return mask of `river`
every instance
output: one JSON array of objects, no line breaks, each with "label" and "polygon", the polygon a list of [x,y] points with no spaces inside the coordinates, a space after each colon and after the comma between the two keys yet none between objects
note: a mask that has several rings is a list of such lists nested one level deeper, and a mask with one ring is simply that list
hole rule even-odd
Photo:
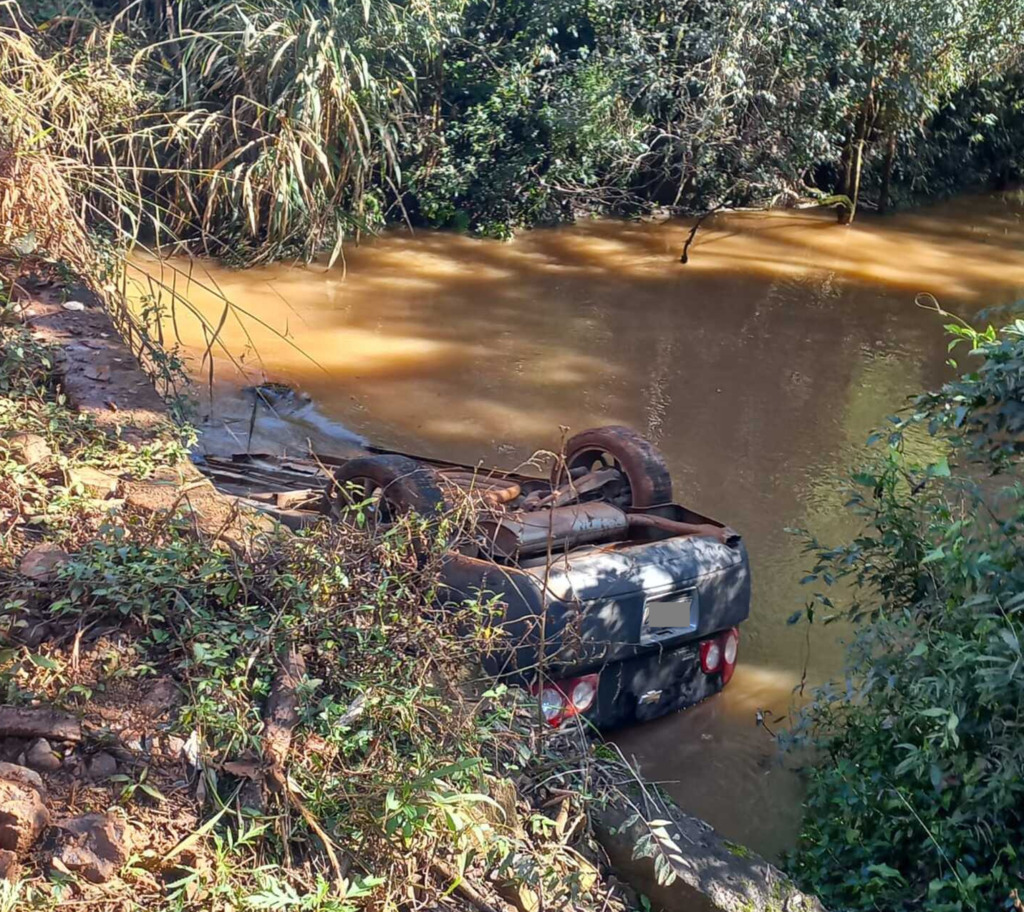
[{"label": "river", "polygon": [[444,233],[394,231],[345,250],[345,262],[332,268],[277,265],[238,272],[201,262],[177,274],[140,256],[136,262],[151,276],[176,288],[176,328],[197,380],[209,380],[203,330],[189,306],[217,327],[212,396],[203,395],[204,446],[223,452],[247,447],[251,406],[240,387],[265,380],[285,382],[307,393],[312,401],[288,421],[260,415],[251,447],[301,450],[307,438],[325,450],[356,433],[378,445],[460,461],[516,466],[539,448],[557,447],[562,431],[612,423],[629,424],[654,439],[669,459],[678,499],[737,527],[747,539],[754,575],[754,612],[743,628],[738,672],[724,694],[687,712],[617,734],[614,741],[686,808],[706,818],[727,837],[774,857],[795,841],[800,821],[801,780],[780,758],[770,733],[754,721],[758,710],[785,718],[802,678],[811,686],[842,672],[842,628],[785,624],[807,595],[798,584],[808,564],[799,539],[784,530],[801,526],[832,542],[857,528],[843,509],[840,475],[862,458],[864,439],[913,393],[941,382],[948,374],[941,318],[914,303],[923,292],[964,316],[1024,297],[1024,193],[970,196],[887,218],[860,217],[852,227],[837,226],[832,212],[790,211],[720,215],[703,223],[684,266],[678,261],[690,224],[599,220],[525,233],[509,244]]}]

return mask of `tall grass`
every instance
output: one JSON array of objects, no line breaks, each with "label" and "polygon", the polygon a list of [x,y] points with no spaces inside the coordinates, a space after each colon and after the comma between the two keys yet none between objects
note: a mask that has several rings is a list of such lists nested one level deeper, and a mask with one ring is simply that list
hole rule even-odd
[{"label": "tall grass", "polygon": [[401,148],[416,120],[418,80],[433,66],[454,26],[458,0],[415,3],[279,0],[257,4],[182,2],[167,17],[134,0],[109,22],[75,20],[75,27],[37,29],[11,0],[0,5],[0,147],[24,166],[47,159],[62,172],[65,196],[79,200],[57,221],[136,240],[143,236],[161,244],[190,241],[195,249],[249,263],[289,255],[309,257],[326,247],[337,257],[342,238],[385,221],[385,198],[400,200]]},{"label": "tall grass", "polygon": [[[45,263],[62,264],[83,276],[105,298],[121,330],[169,393],[178,392],[159,335],[161,311],[186,307],[204,327],[210,356],[215,348],[231,359],[218,338],[225,321],[257,318],[224,297],[221,316],[211,318],[197,311],[178,289],[198,280],[169,268],[166,281],[141,274],[128,255],[133,248],[184,247],[195,245],[224,254],[244,242],[252,259],[281,253],[291,240],[296,250],[313,254],[324,240],[312,225],[323,213],[312,204],[323,194],[325,177],[307,177],[304,155],[321,162],[324,157],[308,144],[286,151],[281,130],[272,145],[254,124],[247,128],[221,111],[171,109],[167,95],[152,91],[155,70],[168,66],[160,45],[132,48],[125,16],[107,24],[74,20],[70,30],[52,22],[44,32],[31,24],[14,1],[0,3],[0,266],[10,282]],[[283,198],[289,167],[309,194],[304,209],[278,209],[266,203],[267,197]],[[149,303],[142,313],[127,306],[127,285],[134,273],[146,284]],[[236,223],[226,211],[238,197],[250,204],[242,241],[230,231]],[[237,140],[248,128],[250,146],[262,144],[262,152],[251,154]],[[198,61],[198,39],[189,46],[188,61]],[[215,55],[207,61],[206,75],[213,80]],[[333,183],[337,196],[344,190],[335,175]],[[228,151],[229,163],[212,160]],[[232,106],[240,113],[243,104],[234,96]],[[272,164],[286,162],[277,172]]]},{"label": "tall grass", "polygon": [[240,246],[247,262],[298,253],[307,256],[332,247],[334,260],[346,235],[384,222],[384,191],[397,200],[401,181],[400,145],[417,111],[417,74],[427,71],[443,46],[450,10],[441,5],[339,0],[316,2],[277,0],[244,6],[227,1],[208,4],[182,3],[170,38],[142,50],[136,61],[158,59],[166,68],[168,93],[181,108],[192,134],[188,143],[180,143],[178,134],[168,137],[161,157],[174,176],[162,185],[162,197],[183,222],[199,225],[205,237]]},{"label": "tall grass", "polygon": [[0,14],[8,20],[0,29],[0,210],[0,243],[27,255],[38,248],[84,269],[91,259],[87,235],[89,215],[95,216],[91,223],[106,222],[121,205],[138,194],[118,165],[136,108],[133,84],[111,69],[99,74],[90,63],[71,67],[61,55],[43,56],[13,3],[0,5]]}]

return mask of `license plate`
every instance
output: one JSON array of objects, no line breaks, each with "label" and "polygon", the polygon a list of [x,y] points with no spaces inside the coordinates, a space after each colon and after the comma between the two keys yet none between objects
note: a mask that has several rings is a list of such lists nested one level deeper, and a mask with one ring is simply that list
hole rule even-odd
[{"label": "license plate", "polygon": [[697,628],[697,609],[694,590],[687,591],[670,593],[663,597],[655,599],[649,598],[645,605],[644,616],[641,632],[641,644],[665,639],[691,632]]}]

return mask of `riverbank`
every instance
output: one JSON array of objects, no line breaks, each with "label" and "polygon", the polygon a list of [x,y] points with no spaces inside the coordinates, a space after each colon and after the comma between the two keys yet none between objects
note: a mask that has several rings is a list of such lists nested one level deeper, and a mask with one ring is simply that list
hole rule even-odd
[{"label": "riverbank", "polygon": [[762,907],[776,896],[779,873],[691,823],[689,850],[653,816],[661,801],[612,753],[581,736],[540,730],[526,695],[472,680],[474,642],[419,610],[435,570],[412,559],[409,528],[379,540],[334,525],[296,536],[234,506],[214,492],[187,459],[188,432],[174,425],[95,298],[77,289],[75,299],[54,279],[19,281],[19,298],[4,313],[0,397],[0,577],[8,594],[1,621],[0,787],[5,795],[4,896],[26,907],[50,908],[71,900],[88,907],[202,908],[219,901],[246,908],[277,901],[324,909],[383,908],[412,900],[453,908],[534,910],[555,906],[585,910],[640,908],[638,893],[615,876],[592,826],[594,809],[624,807],[633,824],[631,878],[678,882],[659,906],[717,889],[716,908]]}]

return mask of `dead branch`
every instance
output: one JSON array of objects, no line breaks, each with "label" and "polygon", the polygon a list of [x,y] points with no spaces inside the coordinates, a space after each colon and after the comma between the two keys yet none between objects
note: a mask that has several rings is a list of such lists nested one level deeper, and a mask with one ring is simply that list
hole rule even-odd
[{"label": "dead branch", "polygon": [[81,723],[73,717],[50,709],[38,708],[25,708],[9,706],[0,706],[0,735],[27,738],[45,738],[59,741],[78,742],[82,739]]},{"label": "dead branch", "polygon": [[336,885],[340,885],[349,866],[339,860],[333,841],[289,783],[285,766],[290,749],[293,731],[298,723],[298,703],[296,690],[306,670],[304,657],[293,646],[289,646],[284,653],[281,667],[273,682],[264,715],[263,752],[266,764],[265,781],[269,790],[283,795],[288,804],[297,809],[309,827],[322,842],[334,872]]},{"label": "dead branch", "polygon": [[723,202],[704,212],[698,217],[691,228],[681,254],[680,259],[680,263],[684,265],[688,263],[688,251],[698,231],[704,220],[719,211],[729,206],[728,202]]},{"label": "dead branch", "polygon": [[435,859],[432,865],[432,870],[435,876],[449,884],[454,884],[453,891],[469,902],[479,912],[499,912],[496,908],[491,904],[465,879],[443,862]]},{"label": "dead branch", "polygon": [[301,679],[305,673],[305,660],[295,648],[290,646],[284,653],[282,666],[274,680],[265,710],[262,740],[264,757],[267,763],[267,781],[272,791],[287,792],[285,765],[290,748],[293,731],[298,722],[298,708],[296,690]]}]

